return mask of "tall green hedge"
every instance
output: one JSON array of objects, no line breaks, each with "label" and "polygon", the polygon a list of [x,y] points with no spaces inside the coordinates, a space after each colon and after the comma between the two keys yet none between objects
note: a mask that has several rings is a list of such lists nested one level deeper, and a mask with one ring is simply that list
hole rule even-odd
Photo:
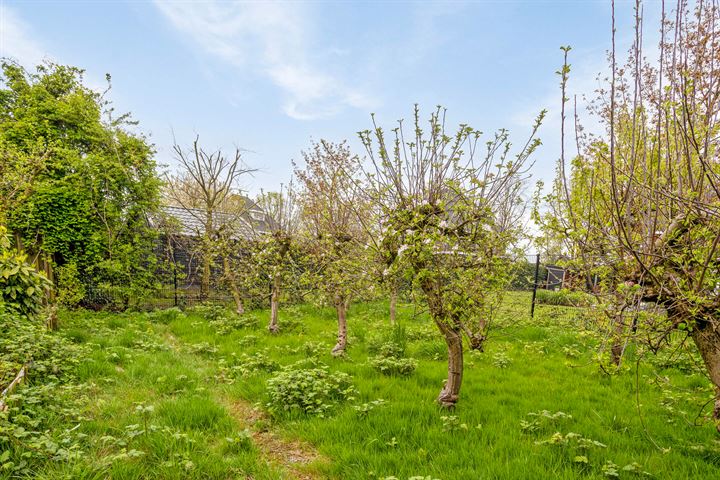
[{"label": "tall green hedge", "polygon": [[73,292],[60,292],[62,298],[81,299],[88,306],[128,307],[134,300],[152,292],[155,287],[155,258],[152,251],[155,234],[146,220],[158,207],[160,182],[156,172],[153,147],[142,134],[136,133],[135,124],[128,115],[116,115],[104,95],[85,87],[81,69],[46,63],[31,74],[16,64],[3,63],[0,78],[0,153],[3,176],[28,183],[20,192],[12,191],[12,185],[0,183],[0,200],[4,201],[5,212],[0,212],[0,224],[5,221],[10,230],[20,234],[26,249],[34,253],[45,252],[62,272],[71,272],[82,282],[62,282],[61,288],[75,288]]}]

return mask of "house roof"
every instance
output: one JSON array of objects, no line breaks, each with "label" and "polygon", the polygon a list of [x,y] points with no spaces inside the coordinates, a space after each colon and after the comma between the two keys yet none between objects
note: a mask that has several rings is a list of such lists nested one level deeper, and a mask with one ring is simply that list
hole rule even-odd
[{"label": "house roof", "polygon": [[[227,225],[235,231],[231,236],[235,238],[242,236],[246,238],[251,238],[259,233],[263,233],[268,230],[268,225],[263,212],[255,206],[249,204],[248,208],[243,212],[239,214],[224,212],[214,212],[213,219],[214,229],[220,229]],[[174,218],[179,224],[179,233],[184,236],[195,237],[201,236],[205,230],[205,225],[204,221],[205,213],[202,209],[186,208],[179,206],[166,205],[160,208],[164,216]],[[156,227],[164,220],[160,219],[151,220],[151,224]]]}]

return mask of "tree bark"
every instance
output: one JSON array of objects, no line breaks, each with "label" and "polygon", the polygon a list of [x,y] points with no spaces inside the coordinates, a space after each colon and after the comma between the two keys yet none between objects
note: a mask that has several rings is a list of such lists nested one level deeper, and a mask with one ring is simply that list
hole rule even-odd
[{"label": "tree bark", "polygon": [[226,255],[223,259],[223,265],[225,281],[226,286],[230,290],[234,300],[236,308],[236,314],[241,315],[245,313],[244,305],[242,297],[240,290],[237,285],[236,278],[231,269],[229,261]]},{"label": "tree bark", "polygon": [[338,327],[337,342],[331,352],[333,356],[340,356],[344,354],[347,346],[347,326],[346,315],[349,301],[336,301],[336,309],[338,316]]},{"label": "tree bark", "polygon": [[442,319],[434,321],[444,335],[448,350],[448,378],[438,397],[438,401],[440,405],[446,408],[450,408],[454,407],[458,400],[463,376],[463,354],[462,335],[460,330],[452,327]]},{"label": "tree bark", "polygon": [[713,418],[716,424],[716,428],[720,433],[720,333],[713,321],[702,320],[697,322],[691,333],[693,339],[703,359],[715,391],[715,398],[713,412]]},{"label": "tree bark", "polygon": [[244,304],[241,296],[237,288],[232,288],[232,293],[233,297],[236,307],[236,312],[238,315],[242,315],[245,313]]},{"label": "tree bark", "polygon": [[463,354],[462,331],[457,322],[452,322],[445,313],[439,287],[435,282],[425,281],[421,286],[426,296],[431,317],[444,337],[448,348],[448,377],[438,397],[439,404],[446,408],[453,408],[458,401],[463,375]]},{"label": "tree bark", "polygon": [[471,350],[475,350],[480,352],[484,352],[484,343],[486,339],[485,335],[478,333],[470,333],[468,336],[470,347]]},{"label": "tree bark", "polygon": [[279,311],[280,283],[280,275],[275,275],[273,279],[272,285],[271,300],[271,310],[270,321],[268,329],[271,333],[277,333],[279,329],[278,315]]}]

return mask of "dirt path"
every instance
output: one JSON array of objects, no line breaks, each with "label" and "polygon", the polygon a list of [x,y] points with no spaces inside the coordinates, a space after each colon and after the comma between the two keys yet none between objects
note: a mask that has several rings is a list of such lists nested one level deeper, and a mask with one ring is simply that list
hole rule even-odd
[{"label": "dirt path", "polygon": [[[265,414],[245,400],[225,396],[216,398],[218,402],[225,407],[241,429],[248,429],[251,433],[254,445],[258,448],[260,454],[269,464],[283,472],[286,480],[319,480],[326,477],[313,471],[312,465],[324,464],[329,463],[327,459],[322,457],[311,445],[297,441],[289,441],[283,438],[279,434],[268,429],[263,426],[267,418]],[[182,342],[169,331],[165,335],[165,342],[175,351],[179,351]],[[198,357],[198,361],[209,365],[209,360]]]},{"label": "dirt path", "polygon": [[271,464],[285,472],[288,479],[299,480],[317,480],[325,477],[313,471],[312,465],[327,463],[327,459],[323,458],[311,445],[298,441],[290,441],[283,438],[275,432],[268,430],[262,426],[266,417],[264,413],[247,402],[242,400],[225,398],[222,402],[236,421],[244,428],[248,428],[252,435],[254,443],[260,451],[263,458]]}]

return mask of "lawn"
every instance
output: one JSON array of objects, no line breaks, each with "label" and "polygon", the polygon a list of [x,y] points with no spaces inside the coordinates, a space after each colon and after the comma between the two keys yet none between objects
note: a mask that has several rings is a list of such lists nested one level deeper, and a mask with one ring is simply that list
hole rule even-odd
[{"label": "lawn", "polygon": [[[656,478],[717,478],[720,466],[720,445],[713,425],[696,418],[701,405],[712,397],[708,380],[692,369],[693,356],[681,351],[677,359],[645,358],[637,369],[636,351],[628,352],[624,369],[612,376],[603,373],[597,363],[597,340],[585,330],[584,309],[538,305],[535,320],[529,320],[527,294],[510,293],[484,353],[467,352],[461,399],[455,411],[444,411],[434,402],[446,373],[445,346],[425,314],[406,304],[399,307],[399,329],[389,326],[384,302],[354,305],[349,314],[350,345],[346,357],[337,360],[328,354],[334,342],[335,311],[306,305],[281,310],[282,333],[273,336],[264,329],[269,312],[256,310],[240,320],[214,308],[146,313],[62,312],[60,333],[85,349],[86,359],[76,368],[79,379],[85,386],[81,421],[66,427],[80,434],[82,454],[69,460],[44,462],[35,478],[245,478],[262,479],[303,478],[372,479],[424,477],[435,479],[633,478],[649,474]],[[285,371],[323,367],[349,375],[353,389],[344,393],[345,400],[320,402],[321,416],[269,404],[267,380]],[[381,374],[370,360],[385,351],[391,342],[402,356],[417,359],[417,368],[407,376]]]}]

